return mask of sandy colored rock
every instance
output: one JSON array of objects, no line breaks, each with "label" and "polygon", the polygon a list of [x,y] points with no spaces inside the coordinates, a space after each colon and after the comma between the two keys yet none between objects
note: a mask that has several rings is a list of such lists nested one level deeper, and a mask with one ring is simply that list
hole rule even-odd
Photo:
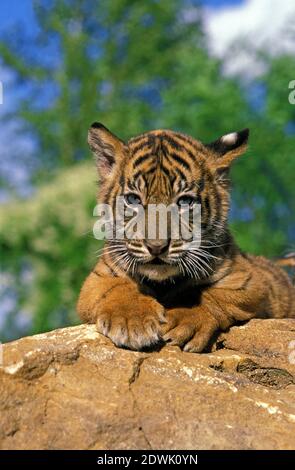
[{"label": "sandy colored rock", "polygon": [[98,334],[91,324],[57,330],[49,333],[21,339],[3,346],[3,364],[0,370],[0,449],[295,449],[295,320],[285,320],[252,320],[248,324],[233,328],[218,338],[213,352],[206,354],[183,353],[179,348],[166,346],[161,351],[148,353],[118,349],[106,338]]}]

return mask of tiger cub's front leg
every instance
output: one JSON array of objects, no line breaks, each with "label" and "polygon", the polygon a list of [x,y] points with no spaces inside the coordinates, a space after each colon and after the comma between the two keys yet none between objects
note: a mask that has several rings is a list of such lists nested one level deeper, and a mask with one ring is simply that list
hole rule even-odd
[{"label": "tiger cub's front leg", "polygon": [[216,331],[220,328],[218,321],[211,314],[207,307],[203,306],[198,306],[191,308],[176,308],[167,311],[167,322],[163,325],[162,330],[163,340],[170,343],[172,345],[177,345],[183,348],[184,351],[189,352],[199,352],[203,351]]},{"label": "tiger cub's front leg", "polygon": [[232,272],[210,287],[206,288],[202,294],[200,305],[190,308],[178,308],[167,311],[166,316],[167,321],[162,329],[163,339],[177,345],[182,346],[185,351],[194,352],[201,352],[208,344],[214,333],[219,330],[226,330],[235,323],[248,320],[255,317],[283,318],[288,317],[295,318],[295,290],[286,274],[266,258],[250,256],[244,258],[238,255],[233,266]]},{"label": "tiger cub's front leg", "polygon": [[116,346],[126,347],[136,350],[156,344],[160,338],[161,324],[165,321],[164,314],[164,309],[154,298],[141,294],[138,290],[137,285],[127,278],[114,277],[103,275],[96,271],[90,274],[83,285],[78,302],[78,313],[83,322],[96,323],[98,331],[111,339]]},{"label": "tiger cub's front leg", "polygon": [[162,329],[162,336],[164,341],[168,342],[172,345],[177,345],[181,347],[187,352],[202,352],[210,342],[217,331],[224,331],[237,322],[247,320],[255,316],[255,314],[252,309],[248,309],[245,305],[241,309],[239,305],[239,298],[231,301],[226,300],[232,293],[232,291],[223,292],[221,298],[218,294],[215,298],[216,290],[210,290],[203,295],[202,301],[200,305],[190,308],[177,308],[166,311],[166,322]]}]

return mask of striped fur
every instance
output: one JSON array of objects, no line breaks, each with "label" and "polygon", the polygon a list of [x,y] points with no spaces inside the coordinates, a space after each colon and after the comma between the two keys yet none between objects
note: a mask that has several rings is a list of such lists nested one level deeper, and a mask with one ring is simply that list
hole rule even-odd
[{"label": "striped fur", "polygon": [[235,244],[228,228],[229,190],[229,168],[232,162],[247,149],[248,129],[235,133],[228,134],[207,145],[189,136],[168,130],[155,130],[135,137],[125,144],[102,125],[95,123],[89,131],[89,144],[96,158],[101,179],[98,201],[110,204],[115,209],[116,197],[131,194],[139,198],[144,208],[150,203],[167,205],[178,202],[182,196],[190,196],[202,206],[201,246],[190,245],[184,240],[173,240],[169,235],[165,241],[166,252],[156,255],[151,252],[146,239],[107,241],[99,261],[82,288],[78,304],[78,311],[83,321],[96,322],[99,331],[112,339],[115,344],[135,349],[150,346],[161,341],[168,341],[181,346],[186,350],[198,352],[209,346],[213,334],[220,329],[224,330],[236,322],[247,320],[253,317],[278,317],[295,316],[295,297],[294,290],[286,274],[278,267],[263,258],[242,254]]}]

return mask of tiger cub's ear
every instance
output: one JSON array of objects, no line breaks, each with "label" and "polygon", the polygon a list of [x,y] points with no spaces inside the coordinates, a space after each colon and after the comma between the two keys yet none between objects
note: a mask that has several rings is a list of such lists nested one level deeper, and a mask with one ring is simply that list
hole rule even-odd
[{"label": "tiger cub's ear", "polygon": [[213,151],[213,158],[210,159],[216,169],[228,168],[234,159],[235,159],[246,151],[249,134],[249,129],[245,129],[239,132],[235,132],[224,135],[215,141],[207,145],[207,149],[208,148]]},{"label": "tiger cub's ear", "polygon": [[95,157],[99,173],[102,178],[106,178],[110,174],[117,159],[122,155],[124,147],[124,142],[122,141],[108,130],[105,126],[100,123],[95,122],[91,126],[88,132],[88,142],[89,146]]}]

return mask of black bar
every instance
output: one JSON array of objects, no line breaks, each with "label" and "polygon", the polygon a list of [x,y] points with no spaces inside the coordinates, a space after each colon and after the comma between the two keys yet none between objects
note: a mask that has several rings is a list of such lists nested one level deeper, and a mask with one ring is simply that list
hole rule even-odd
[{"label": "black bar", "polygon": [[3,469],[3,464],[13,465],[14,464],[23,466],[30,465],[30,469],[35,468],[42,470],[44,466],[52,467],[53,465],[64,464],[71,467],[72,466],[81,465],[89,467],[103,468],[108,467],[133,469],[140,467],[144,469],[147,465],[174,466],[183,465],[186,467],[207,467],[212,464],[219,465],[234,465],[236,470],[241,466],[254,465],[258,465],[261,469],[275,466],[279,468],[289,464],[291,469],[295,462],[295,451],[257,451],[245,450],[239,451],[169,450],[149,450],[145,451],[135,450],[124,450],[120,451],[116,450],[68,451],[59,450],[29,451],[19,451],[1,450],[0,460]]}]

